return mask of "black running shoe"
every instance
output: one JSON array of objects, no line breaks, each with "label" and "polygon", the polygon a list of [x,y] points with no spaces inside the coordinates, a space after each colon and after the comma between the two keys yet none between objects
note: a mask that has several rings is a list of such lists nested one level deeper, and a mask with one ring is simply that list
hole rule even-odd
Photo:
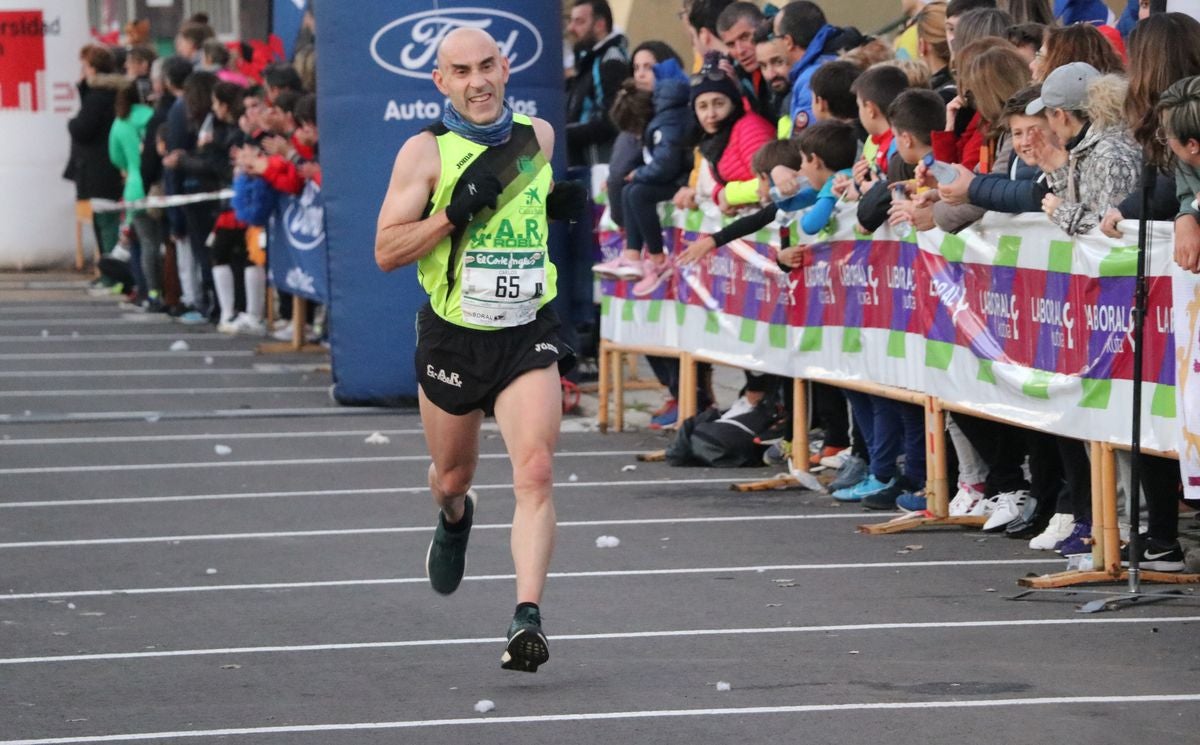
[{"label": "black running shoe", "polygon": [[[1140,550],[1141,556],[1139,564],[1140,569],[1151,571],[1168,572],[1182,572],[1185,567],[1185,556],[1178,541],[1169,544],[1163,543],[1149,536],[1142,536],[1140,543]],[[1130,548],[1127,543],[1120,549],[1121,565],[1128,568],[1130,559]]]},{"label": "black running shoe", "polygon": [[444,513],[439,510],[438,523],[427,553],[426,564],[426,571],[432,587],[436,592],[446,595],[453,593],[458,587],[465,573],[466,551],[475,508],[476,494],[470,489],[466,495],[463,518],[455,526],[463,525],[463,529],[459,531],[447,530]]},{"label": "black running shoe", "polygon": [[507,633],[508,643],[501,660],[503,669],[522,671],[533,673],[549,659],[548,643],[541,627],[540,613],[538,609],[526,606],[519,609],[515,615]]}]

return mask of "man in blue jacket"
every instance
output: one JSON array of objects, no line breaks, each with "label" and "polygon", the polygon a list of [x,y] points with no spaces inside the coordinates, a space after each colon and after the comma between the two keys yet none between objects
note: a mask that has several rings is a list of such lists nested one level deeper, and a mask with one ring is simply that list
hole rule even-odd
[{"label": "man in blue jacket", "polygon": [[791,132],[796,132],[805,128],[813,121],[810,81],[817,68],[825,62],[836,58],[836,42],[842,30],[829,24],[821,8],[808,0],[797,0],[783,7],[775,18],[775,36],[783,41],[787,51],[788,60],[792,65],[789,77],[792,92],[789,113]]}]

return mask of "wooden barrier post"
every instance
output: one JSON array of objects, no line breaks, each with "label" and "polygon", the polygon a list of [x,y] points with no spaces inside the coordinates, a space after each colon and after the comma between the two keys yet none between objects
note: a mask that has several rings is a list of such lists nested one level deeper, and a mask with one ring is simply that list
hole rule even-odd
[{"label": "wooden barrier post", "polygon": [[[1115,461],[1116,446],[1109,443],[1092,442],[1090,452],[1091,457],[1093,521],[1092,526],[1093,550],[1093,570],[1070,570],[1039,576],[1018,579],[1018,586],[1035,589],[1054,589],[1086,584],[1114,584],[1128,580],[1128,571],[1121,567],[1119,525],[1117,511],[1117,485]],[[1148,571],[1141,571],[1140,578],[1145,582],[1168,584],[1200,584],[1200,574]]]},{"label": "wooden barrier post", "polygon": [[299,295],[292,295],[292,316],[293,338],[288,342],[266,342],[257,346],[257,354],[304,353],[325,353],[325,348],[319,344],[306,344],[307,318],[307,300]]},{"label": "wooden barrier post", "polygon": [[609,364],[613,375],[613,384],[615,395],[615,404],[614,423],[615,431],[619,433],[624,431],[624,397],[623,350],[619,347],[615,347],[612,352],[613,357]]},{"label": "wooden barrier post", "polygon": [[598,360],[598,404],[597,421],[601,433],[607,433],[608,429],[609,398],[610,388],[610,342],[602,338],[599,343]]}]

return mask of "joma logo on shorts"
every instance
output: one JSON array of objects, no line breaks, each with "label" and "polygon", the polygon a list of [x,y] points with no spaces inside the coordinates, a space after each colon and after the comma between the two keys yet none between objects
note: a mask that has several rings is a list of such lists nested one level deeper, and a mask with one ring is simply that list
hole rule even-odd
[{"label": "joma logo on shorts", "polygon": [[462,387],[462,381],[458,373],[454,372],[447,374],[445,370],[441,369],[436,369],[431,365],[427,365],[427,376],[440,382],[460,388]]},{"label": "joma logo on shorts", "polygon": [[555,354],[559,353],[557,347],[552,344],[548,343],[537,343],[534,348],[535,353],[549,351]]}]

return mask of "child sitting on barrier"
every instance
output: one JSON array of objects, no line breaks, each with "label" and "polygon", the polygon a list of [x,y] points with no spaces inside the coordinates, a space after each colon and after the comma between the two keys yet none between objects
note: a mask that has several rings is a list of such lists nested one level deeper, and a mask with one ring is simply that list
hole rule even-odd
[{"label": "child sitting on barrier", "polygon": [[[816,235],[828,227],[839,199],[834,193],[833,188],[836,176],[851,177],[857,145],[853,127],[845,122],[825,120],[803,130],[795,140],[802,157],[802,165],[797,171],[779,165],[770,173],[782,199],[776,201],[777,207],[787,211],[803,208],[807,209],[800,221],[800,227],[806,235]],[[793,268],[800,265],[803,244],[781,251],[778,260],[781,265]],[[800,190],[801,178],[808,187]]]}]

